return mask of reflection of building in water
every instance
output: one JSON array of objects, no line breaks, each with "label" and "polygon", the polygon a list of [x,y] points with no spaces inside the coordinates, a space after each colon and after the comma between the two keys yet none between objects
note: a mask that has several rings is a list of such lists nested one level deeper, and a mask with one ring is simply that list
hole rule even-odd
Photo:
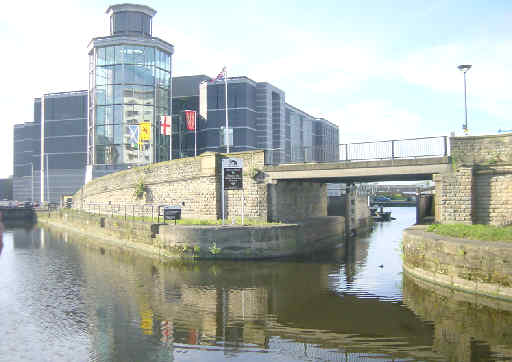
[{"label": "reflection of building in water", "polygon": [[434,342],[434,350],[453,361],[508,360],[512,360],[512,340],[510,336],[510,329],[512,325],[512,303],[461,292],[427,283],[405,276],[403,280],[403,289],[404,301],[408,307],[423,319],[433,321],[435,329]]}]

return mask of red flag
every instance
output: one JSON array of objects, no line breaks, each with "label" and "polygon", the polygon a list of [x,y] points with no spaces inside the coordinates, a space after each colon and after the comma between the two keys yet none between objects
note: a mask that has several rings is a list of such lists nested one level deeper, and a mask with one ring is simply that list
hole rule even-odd
[{"label": "red flag", "polygon": [[186,125],[187,129],[188,130],[192,131],[196,129],[196,111],[192,110],[185,110],[186,121]]},{"label": "red flag", "polygon": [[171,116],[161,116],[161,134],[164,135],[171,135]]},{"label": "red flag", "polygon": [[220,80],[225,80],[226,78],[226,67],[224,66],[215,79],[213,79],[209,82],[214,82]]}]

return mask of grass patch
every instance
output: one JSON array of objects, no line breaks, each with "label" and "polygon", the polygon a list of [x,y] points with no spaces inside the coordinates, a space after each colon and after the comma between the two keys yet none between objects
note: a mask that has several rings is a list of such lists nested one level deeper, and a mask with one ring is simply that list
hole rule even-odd
[{"label": "grass patch", "polygon": [[436,224],[428,226],[427,231],[446,236],[468,239],[490,241],[512,241],[512,226],[503,227],[499,227],[488,225],[475,225],[453,224]]}]

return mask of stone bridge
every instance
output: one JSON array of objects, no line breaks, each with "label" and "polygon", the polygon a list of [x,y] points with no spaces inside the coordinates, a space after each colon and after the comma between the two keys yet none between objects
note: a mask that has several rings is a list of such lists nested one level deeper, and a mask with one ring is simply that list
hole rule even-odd
[{"label": "stone bridge", "polygon": [[[165,204],[170,205],[181,204],[183,217],[206,219],[222,219],[221,160],[227,157],[242,158],[244,163],[243,176],[243,190],[225,191],[225,214],[227,218],[240,218],[243,201],[245,217],[271,221],[292,222],[312,216],[327,216],[327,192],[326,183],[333,182],[350,183],[354,182],[432,180],[436,181],[436,220],[443,223],[448,222],[507,224],[512,218],[512,133],[495,136],[467,137],[454,137],[450,138],[451,156],[446,155],[425,157],[393,158],[388,160],[348,161],[265,165],[265,150],[227,154],[205,153],[197,157],[179,159],[130,169],[96,179],[83,186],[74,196],[74,207],[86,209],[92,204],[124,205]],[[135,195],[142,185],[143,194]]]}]

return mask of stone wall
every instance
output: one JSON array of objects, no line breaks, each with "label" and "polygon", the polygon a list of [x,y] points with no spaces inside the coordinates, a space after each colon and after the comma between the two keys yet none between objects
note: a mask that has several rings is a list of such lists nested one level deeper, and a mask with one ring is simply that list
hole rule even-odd
[{"label": "stone wall", "polygon": [[467,166],[476,165],[512,164],[512,133],[499,135],[455,137],[450,137],[450,145],[451,157],[456,165],[463,165]]},{"label": "stone wall", "polygon": [[442,223],[460,223],[469,224],[476,223],[498,225],[507,225],[512,223],[512,134],[471,137],[452,137],[450,140],[453,169],[451,173],[434,176],[436,187],[436,221]]},{"label": "stone wall", "polygon": [[470,167],[459,167],[453,174],[437,175],[434,178],[436,189],[436,221],[440,223],[456,223],[473,224],[473,169]]},{"label": "stone wall", "polygon": [[347,190],[346,199],[346,214],[345,218],[346,222],[346,231],[353,235],[358,231],[367,230],[369,226],[370,214],[368,203],[368,194],[365,192],[358,189],[354,186],[347,185],[346,192]]},{"label": "stone wall", "polygon": [[488,296],[512,299],[512,242],[487,242],[461,239],[438,235],[434,233],[426,232],[424,226],[416,226],[406,229],[403,235],[403,264],[404,270],[416,277],[454,288]]},{"label": "stone wall", "polygon": [[256,259],[308,254],[316,250],[334,249],[344,242],[344,217],[332,217],[310,218],[300,223],[258,226],[176,225],[171,223],[166,225],[146,223],[117,216],[97,215],[74,210],[61,209],[54,212],[38,212],[38,221],[43,224],[47,224],[73,231],[87,236],[88,242],[102,246],[125,250],[130,250],[165,259],[174,258],[197,258]]},{"label": "stone wall", "polygon": [[273,184],[268,184],[269,221],[278,222],[289,222],[306,219],[310,217],[327,216],[327,184],[309,182],[279,181]]},{"label": "stone wall", "polygon": [[480,168],[475,171],[474,193],[475,197],[475,212],[474,219],[477,224],[490,224],[500,226],[508,225],[512,224],[512,166],[494,166],[492,167]]},{"label": "stone wall", "polygon": [[[210,153],[205,153],[197,157],[185,158],[159,163],[118,172],[95,179],[85,185],[73,196],[73,208],[90,209],[90,205],[98,204],[121,206],[116,210],[123,210],[124,205],[182,205],[182,217],[187,218],[214,219],[222,218],[221,167],[221,160],[225,155]],[[263,180],[253,177],[257,172],[263,168],[264,158],[264,151],[232,153],[228,157],[235,157],[244,159],[244,176],[243,180],[245,201],[244,213],[247,217],[267,220],[266,186]],[[225,208],[226,218],[239,217],[241,212],[242,190],[226,191],[225,196],[226,203]],[[144,193],[141,198],[135,195],[136,187],[142,183],[144,187]]]},{"label": "stone wall", "polygon": [[[230,153],[228,157],[243,159],[243,194],[241,190],[225,190],[225,212],[227,218],[240,218],[242,209],[242,199],[245,199],[244,208],[245,217],[267,220],[267,186],[264,180],[262,170],[264,166],[264,151],[258,151],[256,152],[250,152]],[[219,202],[221,202],[221,198],[220,194],[221,190],[221,165],[219,162],[218,167],[218,179],[219,185],[218,189],[219,197]],[[219,217],[223,216],[219,213]]]}]

